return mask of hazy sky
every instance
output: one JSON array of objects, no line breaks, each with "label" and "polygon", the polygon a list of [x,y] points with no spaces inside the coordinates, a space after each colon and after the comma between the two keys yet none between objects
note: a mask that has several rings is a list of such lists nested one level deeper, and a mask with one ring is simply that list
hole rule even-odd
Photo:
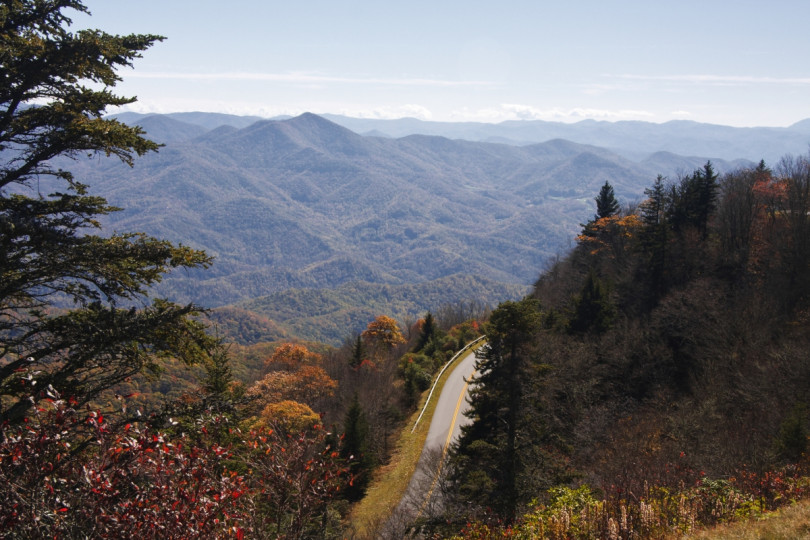
[{"label": "hazy sky", "polygon": [[211,111],[268,116],[309,112],[387,118],[410,116],[426,120],[495,122],[512,119],[539,119],[571,122],[583,119],[664,121],[682,119],[741,126],[786,126],[810,116],[810,0],[650,0],[538,1],[412,0],[397,2],[382,0],[85,0],[93,17],[74,16],[75,26],[100,28],[111,33],[155,33],[168,37],[136,61],[135,69],[124,71],[119,93],[140,98],[134,109],[141,112]]}]

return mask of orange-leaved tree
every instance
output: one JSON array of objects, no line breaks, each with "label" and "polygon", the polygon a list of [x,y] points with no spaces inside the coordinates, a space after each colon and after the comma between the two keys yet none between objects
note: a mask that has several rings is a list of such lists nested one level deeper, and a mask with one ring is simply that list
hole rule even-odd
[{"label": "orange-leaved tree", "polygon": [[403,336],[397,322],[392,318],[384,315],[380,315],[367,325],[367,328],[362,332],[361,337],[366,344],[368,349],[377,360],[385,359],[394,347],[406,341]]},{"label": "orange-leaved tree", "polygon": [[286,433],[295,433],[307,430],[316,427],[320,422],[320,416],[316,413],[307,405],[293,400],[285,400],[277,402],[270,403],[264,408],[257,423],[257,427],[275,427],[282,430]]},{"label": "orange-leaved tree", "polygon": [[253,385],[249,392],[265,403],[292,399],[303,402],[312,403],[321,397],[331,397],[337,387],[338,383],[328,375],[324,369],[318,366],[306,365],[294,372],[282,371],[277,371],[269,373]]},{"label": "orange-leaved tree", "polygon": [[305,365],[317,365],[321,363],[322,359],[321,355],[311,351],[307,347],[303,345],[291,343],[284,343],[275,349],[271,357],[265,361],[265,367],[271,370],[277,370],[294,371]]},{"label": "orange-leaved tree", "polygon": [[312,408],[317,408],[320,400],[333,396],[338,384],[320,365],[322,357],[302,345],[286,343],[278,347],[265,364],[271,371],[249,388],[248,395],[255,398],[255,413],[257,422],[264,425],[281,422],[295,429],[311,426],[321,420]]}]

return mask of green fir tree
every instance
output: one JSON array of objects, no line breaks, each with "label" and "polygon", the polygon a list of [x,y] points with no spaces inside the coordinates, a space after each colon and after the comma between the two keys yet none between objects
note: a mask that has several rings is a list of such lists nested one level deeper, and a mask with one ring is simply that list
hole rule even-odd
[{"label": "green fir tree", "polygon": [[148,289],[174,267],[196,268],[208,266],[210,259],[204,253],[137,233],[100,233],[99,219],[117,210],[100,197],[91,195],[82,181],[63,168],[65,157],[77,159],[100,154],[115,157],[132,166],[134,156],[157,150],[158,145],[143,137],[142,130],[104,116],[108,108],[133,103],[136,98],[120,97],[110,91],[120,79],[117,71],[128,66],[162,37],[154,35],[113,36],[98,30],[69,31],[71,13],[88,12],[79,0],[40,1],[17,0],[0,5],[0,238],[0,390],[0,422],[21,422],[31,408],[31,396],[50,389],[82,406],[90,402],[103,391],[142,371],[159,372],[163,358],[178,358],[189,364],[203,359],[216,341],[206,336],[203,325],[192,318],[199,310],[193,305],[182,306],[148,296]]}]

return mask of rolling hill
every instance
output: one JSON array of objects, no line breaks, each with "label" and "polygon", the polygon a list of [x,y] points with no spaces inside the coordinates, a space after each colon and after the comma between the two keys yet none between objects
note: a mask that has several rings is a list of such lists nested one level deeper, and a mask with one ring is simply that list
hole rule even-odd
[{"label": "rolling hill", "polygon": [[735,127],[700,123],[686,120],[671,121],[662,124],[638,121],[620,121],[616,122],[589,120],[572,123],[540,121],[508,121],[496,124],[467,122],[463,123],[427,122],[414,119],[381,120],[352,118],[327,114],[329,119],[359,133],[373,133],[395,138],[417,133],[486,142],[499,142],[518,145],[532,144],[558,138],[605,148],[630,159],[641,160],[647,155],[662,151],[688,156],[702,156],[728,160],[743,159],[773,163],[787,153],[804,153],[810,141],[810,132],[807,119],[786,127]]},{"label": "rolling hill", "polygon": [[[708,158],[679,156],[663,151],[636,162],[604,148],[557,139],[523,146],[469,141],[414,134],[397,139],[361,135],[313,113],[282,120],[258,120],[198,113],[182,115],[121,117],[140,124],[156,140],[166,143],[160,152],[140,158],[132,169],[112,160],[91,160],[69,163],[73,171],[96,192],[124,210],[111,216],[105,227],[116,230],[137,230],[203,249],[217,258],[212,270],[172,275],[159,286],[158,293],[215,308],[292,289],[331,289],[355,282],[396,285],[423,283],[465,273],[495,284],[529,285],[549,259],[568,248],[580,225],[593,214],[593,199],[605,181],[610,181],[622,201],[636,201],[655,176],[700,167]],[[734,168],[734,163],[712,160],[719,170]]]}]

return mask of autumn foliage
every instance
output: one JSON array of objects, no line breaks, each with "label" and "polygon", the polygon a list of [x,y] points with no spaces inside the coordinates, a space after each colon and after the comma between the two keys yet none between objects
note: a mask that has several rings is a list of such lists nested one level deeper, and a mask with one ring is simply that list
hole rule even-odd
[{"label": "autumn foliage", "polygon": [[319,365],[322,361],[322,356],[309,350],[306,346],[292,343],[283,343],[275,349],[273,353],[265,362],[265,367],[269,370],[276,370],[295,371],[306,365]]},{"label": "autumn foliage", "polygon": [[306,365],[295,371],[274,371],[267,374],[250,388],[250,393],[263,402],[273,402],[288,399],[296,399],[306,403],[311,403],[320,398],[332,395],[338,383],[328,375],[324,369],[318,366]]},{"label": "autumn foliage", "polygon": [[300,538],[314,516],[325,512],[328,503],[347,481],[345,470],[325,440],[326,434],[318,425],[296,433],[283,434],[268,430],[237,435],[234,444],[222,446],[209,437],[209,427],[222,419],[200,417],[193,427],[194,433],[177,433],[172,420],[164,431],[139,422],[116,425],[98,412],[81,413],[59,398],[38,404],[36,415],[20,426],[2,428],[0,450],[0,531],[14,531],[15,537],[26,538],[251,538],[257,537]]},{"label": "autumn foliage", "polygon": [[[456,481],[447,492],[447,508],[430,523],[446,537],[462,529],[464,538],[662,538],[689,533],[699,526],[756,516],[807,495],[807,456],[810,449],[810,416],[806,408],[810,363],[810,156],[784,158],[773,170],[762,164],[717,176],[711,164],[671,182],[659,176],[641,203],[585,223],[576,248],[542,274],[529,298],[538,324],[520,333],[521,347],[496,352],[494,360],[517,358],[525,368],[519,379],[512,379],[515,368],[489,365],[472,385],[474,423],[450,464]],[[510,306],[507,302],[494,311],[489,324],[502,320]],[[506,386],[489,384],[496,377]]]},{"label": "autumn foliage", "polygon": [[311,351],[305,345],[285,343],[277,347],[273,353],[265,362],[265,368],[270,371],[248,389],[248,394],[253,400],[253,408],[256,412],[257,425],[265,426],[275,424],[282,426],[287,430],[300,430],[320,423],[320,417],[313,409],[323,400],[333,396],[338,384],[321,366],[322,356]]},{"label": "autumn foliage", "polygon": [[395,346],[406,343],[398,324],[393,318],[381,314],[368,324],[366,329],[361,333],[361,337],[375,359],[380,360],[385,358]]}]

